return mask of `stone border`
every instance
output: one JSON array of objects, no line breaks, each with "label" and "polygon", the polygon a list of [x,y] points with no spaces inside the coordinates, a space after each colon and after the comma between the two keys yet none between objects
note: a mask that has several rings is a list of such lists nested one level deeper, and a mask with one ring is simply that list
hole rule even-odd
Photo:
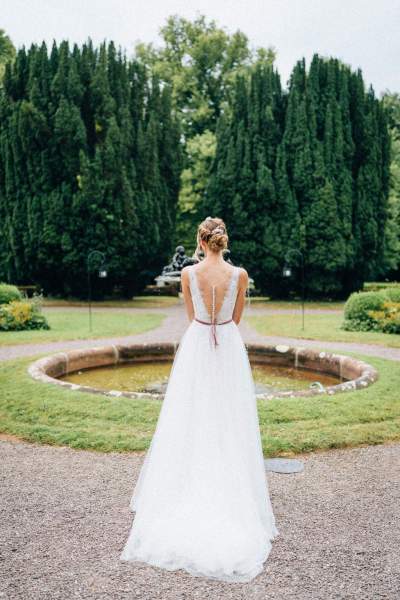
[{"label": "stone border", "polygon": [[[147,344],[113,345],[69,351],[42,358],[30,365],[27,371],[34,380],[54,384],[77,391],[97,393],[113,397],[147,398],[162,399],[164,394],[145,392],[127,392],[116,390],[107,390],[71,383],[57,378],[81,370],[104,366],[134,362],[169,361],[173,360],[179,343],[149,343]],[[333,386],[311,388],[304,390],[257,394],[257,399],[270,399],[274,398],[321,395],[363,389],[378,380],[378,371],[367,363],[345,355],[315,351],[310,348],[289,346],[280,344],[276,345],[253,344],[246,344],[249,359],[254,364],[269,364],[311,370],[337,376],[346,380]]]}]

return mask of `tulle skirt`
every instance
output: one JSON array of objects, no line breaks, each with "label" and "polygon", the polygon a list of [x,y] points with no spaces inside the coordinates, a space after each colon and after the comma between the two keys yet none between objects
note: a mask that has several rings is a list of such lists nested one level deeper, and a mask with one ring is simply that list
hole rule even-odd
[{"label": "tulle skirt", "polygon": [[192,321],[182,338],[175,357],[156,429],[133,491],[130,507],[135,514],[133,524],[120,560],[142,562],[169,570],[183,569],[193,575],[233,582],[248,582],[261,572],[271,549],[271,542],[278,534],[270,500],[261,442],[253,379],[246,349],[237,325],[233,322],[217,326],[217,348],[213,346],[209,326]]}]

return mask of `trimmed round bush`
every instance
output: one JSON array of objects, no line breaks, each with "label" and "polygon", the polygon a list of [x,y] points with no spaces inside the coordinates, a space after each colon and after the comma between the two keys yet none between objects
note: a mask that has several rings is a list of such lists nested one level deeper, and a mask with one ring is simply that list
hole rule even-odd
[{"label": "trimmed round bush", "polygon": [[342,325],[342,329],[350,331],[380,331],[386,333],[393,333],[398,334],[400,331],[400,288],[393,287],[369,292],[356,292],[350,295],[344,307],[344,321]]},{"label": "trimmed round bush", "polygon": [[5,283],[0,283],[0,304],[7,304],[13,301],[18,300],[22,300],[23,296],[16,286]]},{"label": "trimmed round bush", "polygon": [[342,328],[346,330],[367,331],[378,330],[377,321],[374,317],[370,315],[368,311],[382,311],[385,300],[388,298],[381,292],[355,292],[350,295],[344,307],[344,322]]},{"label": "trimmed round bush", "polygon": [[364,319],[367,310],[381,310],[386,299],[384,294],[381,292],[354,292],[349,297],[344,308],[344,315],[346,319]]}]

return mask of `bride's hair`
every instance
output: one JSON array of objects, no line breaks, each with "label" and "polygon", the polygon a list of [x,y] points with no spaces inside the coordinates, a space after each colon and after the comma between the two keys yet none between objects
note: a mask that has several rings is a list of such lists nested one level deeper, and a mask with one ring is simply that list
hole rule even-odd
[{"label": "bride's hair", "polygon": [[205,241],[209,249],[214,252],[224,251],[227,248],[229,239],[227,233],[225,224],[223,220],[219,218],[214,218],[208,217],[198,226],[197,237],[197,246],[195,254],[197,258],[201,249],[200,245],[200,241]]}]

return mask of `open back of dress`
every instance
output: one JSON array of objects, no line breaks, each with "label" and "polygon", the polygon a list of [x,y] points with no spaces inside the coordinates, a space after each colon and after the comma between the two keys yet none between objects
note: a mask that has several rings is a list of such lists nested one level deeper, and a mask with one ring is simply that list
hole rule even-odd
[{"label": "open back of dress", "polygon": [[204,273],[198,274],[196,264],[190,268],[189,274],[190,278],[190,287],[195,314],[196,318],[206,321],[212,321],[215,315],[216,322],[223,322],[231,319],[236,301],[239,272],[239,267],[233,267],[229,274],[216,280],[212,283],[208,280]]}]

